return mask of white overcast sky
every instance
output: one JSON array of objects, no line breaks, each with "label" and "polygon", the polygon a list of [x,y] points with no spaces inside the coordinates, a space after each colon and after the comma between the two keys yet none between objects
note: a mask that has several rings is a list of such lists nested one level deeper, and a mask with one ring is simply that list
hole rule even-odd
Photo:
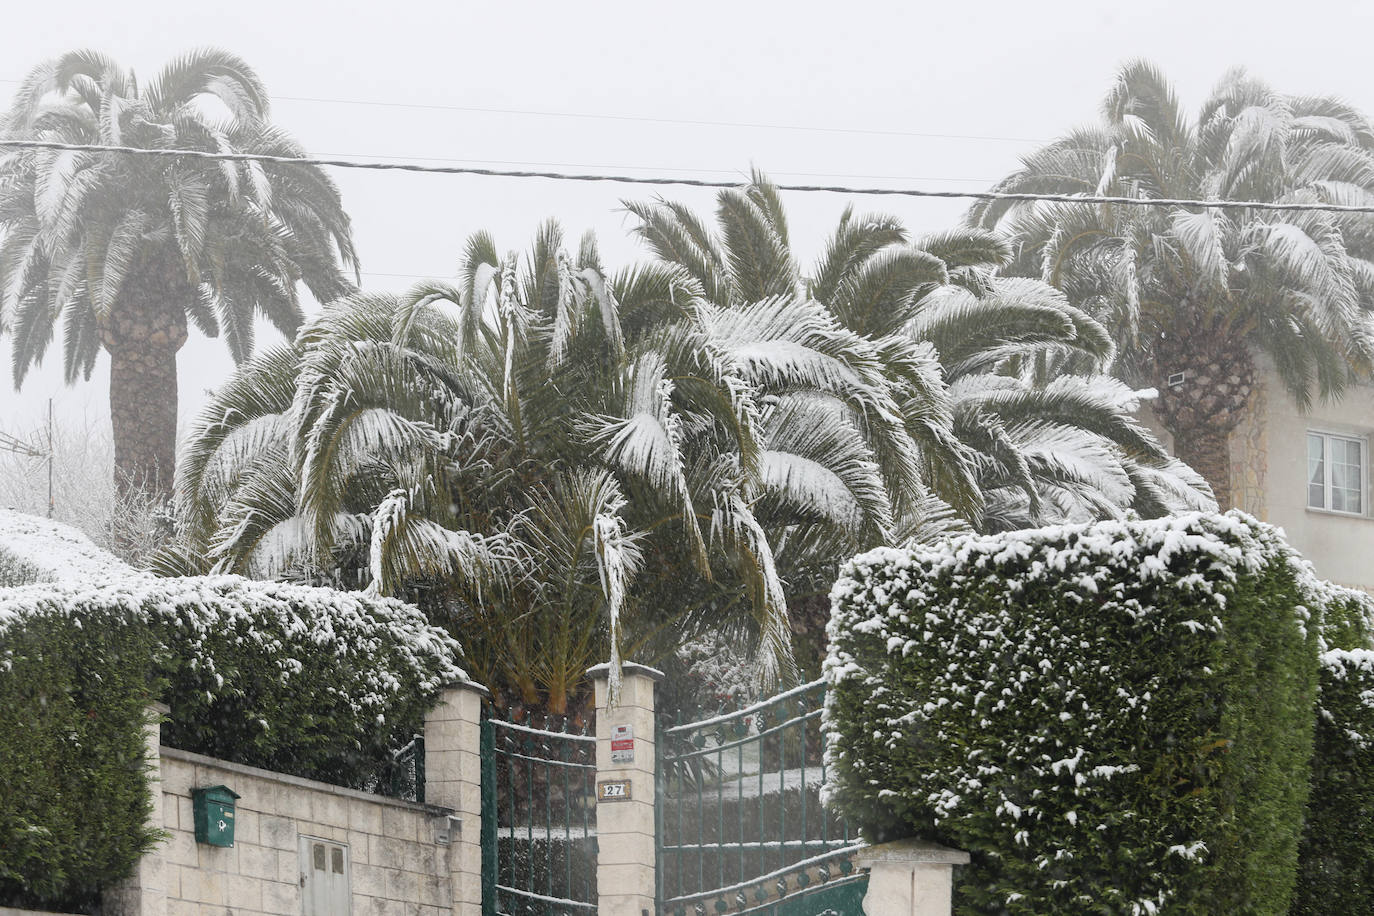
[{"label": "white overcast sky", "polygon": [[[245,58],[274,94],[273,118],[318,155],[465,161],[481,165],[719,178],[744,175],[752,162],[780,181],[978,190],[1015,167],[1018,154],[1094,116],[1116,68],[1130,57],[1148,57],[1169,73],[1191,111],[1228,67],[1242,64],[1283,92],[1339,95],[1374,112],[1374,73],[1370,67],[1374,4],[1353,2],[1056,2],[872,3],[864,2],[716,3],[378,2],[67,0],[59,4],[5,3],[0,20],[0,105],[34,63],[82,46],[106,52],[148,79],[172,56],[203,44],[222,47]],[[367,288],[400,290],[420,276],[453,276],[466,235],[487,228],[503,249],[525,248],[539,222],[553,216],[574,236],[593,228],[612,267],[643,255],[627,235],[620,200],[654,193],[632,186],[336,170],[354,226]],[[62,416],[106,413],[105,361],[90,383],[62,387],[59,345],[18,394],[10,385],[9,341],[0,339],[0,430],[17,431],[35,424],[49,396]],[[185,419],[232,366],[223,343],[194,336],[180,355],[181,411]],[[849,199],[836,194],[793,194],[787,196],[795,247],[809,261]],[[854,197],[856,208],[897,214],[917,233],[947,227],[964,211],[963,202]],[[489,113],[406,106],[442,106],[616,116],[595,118]],[[641,118],[830,128],[825,131],[673,124]],[[663,193],[709,210],[711,191],[668,188]]]}]

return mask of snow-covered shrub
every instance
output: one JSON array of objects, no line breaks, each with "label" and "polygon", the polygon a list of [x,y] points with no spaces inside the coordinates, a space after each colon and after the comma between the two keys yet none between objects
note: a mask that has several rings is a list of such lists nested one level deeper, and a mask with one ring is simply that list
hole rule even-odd
[{"label": "snow-covered shrub", "polygon": [[1292,899],[1310,759],[1318,668],[1318,620],[1322,593],[1309,568],[1272,528],[1236,512],[1142,521],[1114,521],[955,539],[945,546],[912,551],[877,549],[848,563],[832,592],[827,708],[828,798],[871,836],[919,834],[970,851],[973,861],[959,878],[957,913],[1284,914]]},{"label": "snow-covered shrub", "polygon": [[0,578],[0,588],[33,582],[103,582],[146,575],[93,543],[84,532],[61,522],[0,508],[0,555],[7,563],[26,571],[14,580]]},{"label": "snow-covered shrub", "polygon": [[1300,851],[1299,882],[1292,916],[1325,916],[1336,913],[1358,916],[1374,915],[1374,651],[1334,649],[1323,654],[1312,785]]},{"label": "snow-covered shrub", "polygon": [[0,547],[0,588],[5,588],[31,584],[40,581],[42,577],[39,570]]},{"label": "snow-covered shrub", "polygon": [[91,635],[131,628],[150,634],[158,694],[172,709],[162,737],[170,745],[227,759],[349,786],[367,785],[394,750],[416,732],[440,687],[465,675],[453,662],[459,647],[444,631],[429,626],[420,611],[401,602],[307,587],[256,582],[236,577],[166,579],[132,575],[105,585],[44,584],[0,591],[0,668],[9,662],[12,634],[35,630],[60,632],[73,653],[84,652]]},{"label": "snow-covered shrub", "polygon": [[4,627],[0,635],[0,906],[25,906],[65,912],[90,912],[102,889],[126,876],[156,837],[146,824],[150,798],[142,765],[144,715],[155,673],[149,630],[125,620],[118,625],[95,627],[79,633],[64,625],[36,624]]}]

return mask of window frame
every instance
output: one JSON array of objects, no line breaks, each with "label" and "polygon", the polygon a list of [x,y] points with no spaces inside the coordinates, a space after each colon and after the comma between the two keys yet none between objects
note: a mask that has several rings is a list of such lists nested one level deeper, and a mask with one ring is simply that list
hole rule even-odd
[{"label": "window frame", "polygon": [[[1322,440],[1323,490],[1324,506],[1313,506],[1310,501],[1311,475],[1310,464],[1304,464],[1304,504],[1307,511],[1327,513],[1354,518],[1369,518],[1370,437],[1366,434],[1309,427],[1304,438],[1305,449],[1312,436]],[[1333,440],[1358,443],[1360,447],[1359,490],[1360,512],[1333,508],[1332,455],[1331,444]]]}]

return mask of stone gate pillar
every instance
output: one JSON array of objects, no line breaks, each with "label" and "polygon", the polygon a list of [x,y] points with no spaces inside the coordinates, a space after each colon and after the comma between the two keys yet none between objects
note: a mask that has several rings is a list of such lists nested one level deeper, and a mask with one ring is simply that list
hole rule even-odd
[{"label": "stone gate pillar", "polygon": [[863,903],[864,912],[869,916],[949,916],[952,909],[953,870],[955,866],[968,864],[970,857],[968,853],[921,840],[907,839],[866,848],[856,855],[857,864],[870,870],[869,882]]},{"label": "stone gate pillar", "polygon": [[426,716],[424,729],[425,799],[428,803],[453,809],[458,820],[457,828],[449,837],[453,916],[481,916],[482,894],[480,725],[482,700],[490,694],[483,686],[470,682],[459,682],[444,688],[437,705]]},{"label": "stone gate pillar", "polygon": [[624,663],[619,700],[613,707],[609,701],[609,665],[600,665],[588,670],[594,682],[596,711],[597,819],[598,856],[597,875],[600,916],[642,916],[655,913],[656,873],[655,775],[656,771],[655,720],[655,688],[664,673],[640,664]]}]

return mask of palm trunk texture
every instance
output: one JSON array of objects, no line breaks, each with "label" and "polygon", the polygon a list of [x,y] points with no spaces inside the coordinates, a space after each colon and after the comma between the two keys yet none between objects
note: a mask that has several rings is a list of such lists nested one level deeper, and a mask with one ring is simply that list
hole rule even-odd
[{"label": "palm trunk texture", "polygon": [[1229,438],[1245,416],[1245,409],[1255,385],[1255,365],[1246,339],[1232,328],[1226,318],[1202,308],[1185,306],[1170,329],[1155,344],[1153,355],[1154,383],[1160,395],[1155,403],[1157,417],[1174,438],[1174,455],[1197,471],[1211,487],[1221,510],[1232,508],[1235,503],[1231,485]]},{"label": "palm trunk texture", "polygon": [[111,357],[110,400],[115,457],[115,487],[121,499],[137,493],[157,499],[169,497],[174,479],[178,400],[177,353],[187,340],[187,322],[182,303],[195,294],[175,253],[155,252],[139,258],[117,301],[102,323],[102,340]]},{"label": "palm trunk texture", "polygon": [[110,348],[110,400],[115,456],[115,481],[117,491],[122,498],[138,491],[155,496],[169,495],[174,474],[178,399],[176,348],[140,342]]}]

